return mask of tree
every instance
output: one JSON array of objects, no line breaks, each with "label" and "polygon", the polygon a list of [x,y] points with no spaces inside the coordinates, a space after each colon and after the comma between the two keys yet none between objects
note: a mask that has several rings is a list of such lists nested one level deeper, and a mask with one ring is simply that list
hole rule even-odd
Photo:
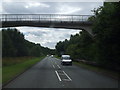
[{"label": "tree", "polygon": [[[119,52],[120,54],[119,48],[120,44],[119,43],[120,39],[119,34],[120,36],[120,11],[120,2],[115,2],[113,3],[109,2],[105,2],[103,7],[98,7],[100,8],[96,9],[93,10],[95,15],[91,17],[87,20],[92,21],[93,21],[93,29],[92,27],[93,32],[95,35],[95,37],[93,38],[90,37],[87,32],[83,31],[79,33],[81,34],[71,35],[70,40],[69,39],[67,46],[64,42],[66,41],[60,42],[56,45],[56,50],[57,48],[58,53],[61,52],[62,48],[65,52],[65,53],[70,54],[73,58],[74,59],[83,59],[91,61],[95,61],[98,64],[104,67],[110,68],[113,69],[119,69],[120,61]],[[66,46],[67,47],[63,49],[64,46]]]},{"label": "tree", "polygon": [[[103,64],[101,65],[109,67],[114,68],[120,64],[119,51],[119,45],[118,41],[120,40],[119,36],[120,30],[120,21],[119,23],[120,17],[119,18],[120,13],[118,12],[120,9],[120,5],[119,7],[120,2],[113,3],[107,2],[108,3],[104,3],[104,6],[100,11],[98,10],[94,11],[97,13],[98,13],[97,15],[96,13],[96,18],[94,19],[96,19],[94,24],[93,31],[96,35],[96,44],[98,48],[97,50],[98,54],[97,59],[98,59],[98,63]],[[99,13],[97,12],[99,11]]]},{"label": "tree", "polygon": [[24,39],[24,35],[17,30],[18,29],[13,28],[9,28],[7,29],[3,29],[2,32],[2,36],[3,34],[2,39],[2,51],[3,49],[2,53],[3,57],[15,57],[30,56],[36,56],[47,55],[47,54],[52,52],[53,54],[54,52],[55,51],[48,48],[43,47],[39,44],[36,44],[28,41]]}]

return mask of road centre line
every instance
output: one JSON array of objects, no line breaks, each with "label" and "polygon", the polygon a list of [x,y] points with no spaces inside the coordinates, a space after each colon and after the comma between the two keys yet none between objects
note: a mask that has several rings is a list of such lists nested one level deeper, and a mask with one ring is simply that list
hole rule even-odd
[{"label": "road centre line", "polygon": [[53,67],[54,68],[55,68],[54,64]]},{"label": "road centre line", "polygon": [[63,73],[67,76],[70,81],[72,81],[72,80],[63,70]]},{"label": "road centre line", "polygon": [[56,74],[60,82],[61,81],[62,81],[57,71],[55,71]]},{"label": "road centre line", "polygon": [[58,65],[57,65],[60,70],[62,68]]}]

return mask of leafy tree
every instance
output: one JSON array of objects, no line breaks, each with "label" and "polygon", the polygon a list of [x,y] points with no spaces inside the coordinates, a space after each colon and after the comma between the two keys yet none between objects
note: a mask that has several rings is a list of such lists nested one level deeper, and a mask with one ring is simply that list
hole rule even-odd
[{"label": "leafy tree", "polygon": [[[119,53],[120,53],[119,49],[120,43],[119,45],[120,37],[119,38],[120,30],[120,11],[120,2],[105,2],[103,7],[98,7],[100,8],[96,9],[93,10],[95,15],[89,18],[88,20],[93,22],[93,29],[92,27],[93,32],[95,35],[95,37],[93,38],[90,37],[87,32],[83,31],[78,34],[74,35],[71,35],[70,40],[67,41],[67,44],[63,42],[65,42],[66,41],[61,42],[61,41],[57,43],[56,48],[57,52],[59,53],[64,50],[66,54],[70,54],[73,59],[83,59],[91,61],[95,61],[96,62],[100,65],[104,67],[110,68],[113,69],[119,69],[120,61]],[[67,48],[62,48],[65,46]]]},{"label": "leafy tree", "polygon": [[[119,50],[119,45],[118,41],[120,40],[119,36],[120,30],[120,21],[119,23],[120,17],[119,18],[120,13],[118,12],[120,9],[120,5],[119,7],[120,2],[116,3],[110,3],[106,2],[108,3],[104,3],[104,6],[101,11],[99,11],[99,14],[96,14],[96,18],[95,23],[93,29],[93,30],[96,35],[96,44],[98,48],[97,50],[98,52],[98,57],[97,55],[98,59],[97,57],[99,63],[103,65],[114,67],[118,66],[118,62],[120,65]],[[94,12],[98,12],[98,10],[96,11]]]},{"label": "leafy tree", "polygon": [[18,29],[12,28],[13,29],[9,28],[7,29],[3,29],[2,32],[2,56],[5,57],[15,57],[30,56],[35,56],[39,57],[38,56],[50,54],[55,52],[55,50],[52,50],[48,48],[43,47],[39,44],[36,44],[28,41],[24,39],[24,35],[17,30]]}]

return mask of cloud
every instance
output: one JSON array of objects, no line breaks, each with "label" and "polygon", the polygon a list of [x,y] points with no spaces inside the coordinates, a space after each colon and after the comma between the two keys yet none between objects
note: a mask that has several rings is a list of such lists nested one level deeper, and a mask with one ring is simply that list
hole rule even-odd
[{"label": "cloud", "polygon": [[81,14],[92,14],[91,11],[93,9],[97,7],[102,5],[102,2],[88,2],[90,3],[86,2],[39,2],[35,1],[33,2],[29,2],[25,1],[27,2],[4,2],[2,3],[3,13],[7,13],[20,14],[27,14],[25,13],[30,14],[28,13],[37,14],[76,14],[80,15]]},{"label": "cloud", "polygon": [[[34,1],[35,1],[38,2],[103,2],[108,0],[34,0]],[[7,0],[3,0],[3,2],[33,2],[33,1],[33,0]],[[114,1],[118,2],[118,0],[112,0],[110,1]]]},{"label": "cloud", "polygon": [[66,2],[68,3],[60,2],[62,3],[57,3],[58,8],[57,6],[56,10],[57,8],[56,12],[57,11],[56,13],[61,14],[70,14],[75,15],[73,14],[80,15],[89,15],[94,14],[90,11],[94,9],[94,8],[98,8],[98,7],[103,5],[103,3],[101,2]]},{"label": "cloud", "polygon": [[0,3],[0,13],[2,13],[3,9],[2,7],[2,3]]},{"label": "cloud", "polygon": [[56,13],[61,14],[73,14],[74,13],[79,12],[83,9],[81,7],[77,7],[73,6],[75,5],[71,6],[66,3],[66,4],[61,5],[61,4],[58,5],[57,10],[58,12]]},{"label": "cloud", "polygon": [[[80,15],[89,15],[94,14],[90,11],[93,10],[93,9],[103,5],[103,3],[101,2],[76,2],[78,1],[70,2],[65,2],[58,0],[61,2],[41,2],[38,0],[30,1],[32,0],[24,0],[26,1],[20,0],[16,0],[16,3],[15,0],[3,0],[2,7],[2,8],[0,7],[2,9],[2,13],[17,14],[63,14]],[[25,36],[25,40],[26,39],[32,42],[39,43],[43,46],[45,46],[51,48],[55,48],[55,44],[59,41],[62,41],[66,39],[69,39],[71,34],[75,35],[73,34],[79,33],[80,30],[65,29],[47,28],[28,27],[27,27],[17,27],[17,29],[21,31]],[[62,18],[66,18],[64,17],[59,17]]]},{"label": "cloud", "polygon": [[36,2],[11,2],[13,3],[9,2],[11,3],[7,2],[3,2],[2,6],[4,10],[3,9],[3,13],[18,14],[32,14],[47,13],[53,11],[51,10],[50,9],[50,5],[46,3]]},{"label": "cloud", "polygon": [[17,27],[17,29],[25,35],[25,39],[31,41],[32,42],[39,43],[43,46],[48,47],[54,49],[57,42],[62,41],[66,40],[64,39],[69,39],[71,34],[73,35],[80,32],[80,30],[66,29],[60,29],[56,28],[58,29],[54,28],[42,28],[28,27]]},{"label": "cloud", "polygon": [[29,8],[36,7],[44,7],[49,8],[50,6],[46,4],[37,2],[29,2],[29,4],[28,2],[26,6],[25,4],[25,8]]}]

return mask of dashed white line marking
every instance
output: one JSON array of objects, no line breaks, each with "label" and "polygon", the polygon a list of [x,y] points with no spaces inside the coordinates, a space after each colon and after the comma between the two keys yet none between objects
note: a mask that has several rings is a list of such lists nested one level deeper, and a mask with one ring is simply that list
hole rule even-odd
[{"label": "dashed white line marking", "polygon": [[57,71],[55,71],[56,74],[60,82],[61,81],[62,81]]},{"label": "dashed white line marking", "polygon": [[62,68],[58,65],[57,65],[60,70]]},{"label": "dashed white line marking", "polygon": [[63,79],[61,80],[68,81],[72,81],[68,79]]},{"label": "dashed white line marking", "polygon": [[72,81],[72,80],[63,70],[63,73],[67,76],[70,81]]},{"label": "dashed white line marking", "polygon": [[55,68],[54,64],[53,67],[54,68]]}]

